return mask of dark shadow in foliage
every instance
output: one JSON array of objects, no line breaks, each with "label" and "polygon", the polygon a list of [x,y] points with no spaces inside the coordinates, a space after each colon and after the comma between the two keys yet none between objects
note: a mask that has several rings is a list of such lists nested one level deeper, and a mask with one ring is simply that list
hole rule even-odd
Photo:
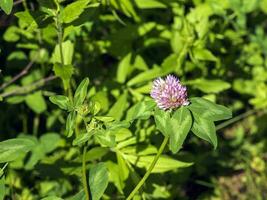
[{"label": "dark shadow in foliage", "polygon": [[[42,163],[37,165],[35,168],[41,178],[45,179],[47,178],[52,180],[56,180],[60,178],[69,177],[74,177],[74,175],[69,175],[65,174],[62,170],[62,168],[68,168],[72,169],[72,171],[79,169],[79,168],[81,165],[81,163],[77,162],[67,162],[61,159],[60,159],[55,162],[56,163],[50,164],[44,164]],[[70,171],[71,173],[71,170]],[[48,172],[50,173],[47,173]]]}]

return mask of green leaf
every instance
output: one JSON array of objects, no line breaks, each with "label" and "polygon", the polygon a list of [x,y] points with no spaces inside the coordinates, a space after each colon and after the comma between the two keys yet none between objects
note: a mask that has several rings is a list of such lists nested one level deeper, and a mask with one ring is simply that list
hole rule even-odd
[{"label": "green leaf", "polygon": [[36,144],[33,140],[25,138],[18,138],[14,139],[10,139],[5,141],[0,142],[0,163],[8,162],[16,160],[21,154],[25,154],[30,151],[34,148]]},{"label": "green leaf", "polygon": [[43,112],[47,109],[47,107],[46,103],[44,99],[41,91],[37,91],[39,92],[36,92],[32,94],[26,96],[25,101],[28,106],[35,112],[39,114]]},{"label": "green leaf", "polygon": [[87,132],[85,133],[79,134],[75,140],[73,141],[73,145],[79,145],[83,144],[89,140],[95,133],[95,131],[92,131],[88,133]]},{"label": "green leaf", "polygon": [[218,93],[222,91],[230,88],[232,86],[229,83],[221,80],[210,80],[204,79],[200,78],[202,79],[198,79],[190,81],[189,81],[185,84],[190,85],[191,85],[195,88],[201,90],[202,92],[209,93]]},{"label": "green leaf", "polygon": [[162,76],[166,74],[166,72],[162,72],[162,69],[157,67],[158,68],[156,68],[149,70],[146,71],[139,74],[127,82],[128,87],[129,86],[132,86],[137,84],[145,82],[158,77]]},{"label": "green leaf", "polygon": [[89,150],[86,154],[86,161],[93,161],[97,159],[99,159],[106,155],[109,151],[109,148],[103,147],[98,147],[100,146],[96,147],[95,147]]},{"label": "green leaf", "polygon": [[130,53],[126,55],[120,62],[118,66],[117,73],[117,81],[120,83],[124,83],[126,79],[133,67],[132,64],[132,54]]},{"label": "green leaf", "polygon": [[1,0],[0,2],[0,6],[3,11],[7,14],[9,15],[11,13],[13,5],[13,0]]},{"label": "green leaf", "polygon": [[41,199],[42,200],[62,200],[64,199],[54,196],[50,196],[46,197]]},{"label": "green leaf", "polygon": [[68,199],[66,200],[86,200],[86,196],[84,190],[82,190],[76,194]]},{"label": "green leaf", "polygon": [[[148,68],[148,67],[144,59],[139,55],[138,54],[135,58],[133,66],[133,68],[144,71],[149,69]],[[140,26],[140,30],[142,27],[144,30],[144,32],[149,30],[150,29],[149,25],[151,25],[153,28],[155,25],[155,23],[150,23],[152,24],[147,24],[147,26],[145,26],[146,24],[143,26],[145,27]]]},{"label": "green leaf", "polygon": [[141,148],[135,148],[137,147],[132,145],[130,146],[125,147],[122,149],[119,150],[124,154],[136,155],[140,156],[144,156],[148,155],[157,154],[158,151],[156,147],[152,145],[146,145],[142,144],[137,146]]},{"label": "green leaf", "polygon": [[208,120],[216,121],[228,119],[232,117],[232,113],[230,109],[221,105],[216,104],[210,101],[203,98],[196,97],[190,99],[191,104],[188,107],[194,115],[194,112],[202,118],[204,118]]},{"label": "green leaf", "polygon": [[96,115],[101,109],[101,104],[97,101],[95,101],[91,99],[91,101],[89,103],[89,109],[90,113],[93,113],[91,114]]},{"label": "green leaf", "polygon": [[117,164],[118,170],[119,173],[116,175],[118,178],[117,182],[117,186],[121,191],[122,193],[123,191],[124,186],[125,188],[127,178],[129,177],[130,172],[129,167],[128,167],[126,162],[120,153],[116,152],[117,161],[118,165]]},{"label": "green leaf", "polygon": [[167,58],[165,58],[161,65],[163,71],[167,73],[171,72],[177,69],[177,71],[179,67],[180,68],[178,60],[179,58],[179,54],[178,54],[172,53],[174,54],[170,54]]},{"label": "green leaf", "polygon": [[216,61],[215,62],[218,60],[209,50],[200,48],[194,48],[193,51],[194,58],[200,60]]},{"label": "green leaf", "polygon": [[207,141],[213,145],[214,146],[214,150],[217,146],[217,142],[216,129],[214,123],[215,122],[213,122],[202,117],[201,117],[195,113],[193,113],[194,118],[194,122],[191,130],[192,130],[193,133],[200,138]]},{"label": "green leaf", "polygon": [[138,138],[136,137],[131,137],[132,135],[130,132],[131,136],[130,134],[128,138],[128,135],[125,139],[127,140],[121,141],[116,145],[116,149],[121,149],[127,147],[131,145],[137,145],[135,144],[140,143],[144,141],[145,141],[145,140],[147,137],[146,133],[147,134],[143,129],[138,136]]},{"label": "green leaf", "polygon": [[118,165],[111,161],[106,161],[108,162],[105,162],[107,166],[109,173],[110,177],[109,175],[109,181],[113,183],[114,183],[114,184],[117,188],[120,193],[123,194],[123,189],[125,186],[125,182],[121,179],[121,175],[120,170],[121,170]]},{"label": "green leaf", "polygon": [[45,157],[45,154],[43,146],[38,143],[37,143],[35,147],[31,150],[31,153],[29,159],[27,159],[27,161],[24,166],[25,169],[28,170],[32,170],[34,167],[38,162],[40,160]]},{"label": "green leaf", "polygon": [[165,4],[158,0],[135,0],[136,5],[140,8],[143,9],[161,8],[167,8],[167,6]]},{"label": "green leaf", "polygon": [[[111,130],[115,130],[117,131],[123,128],[128,128],[130,127],[130,123],[129,122],[124,120],[125,121],[115,121],[111,123],[106,123],[105,125],[107,129]],[[116,134],[116,135],[120,133],[119,132],[117,133]]]},{"label": "green leaf", "polygon": [[126,16],[130,17],[134,17],[135,20],[138,21],[140,20],[134,9],[133,4],[131,1],[132,0],[122,0],[120,1],[111,1],[112,6],[113,6],[117,9],[118,9],[123,12]]},{"label": "green leaf", "polygon": [[26,136],[29,138],[35,141],[36,141],[36,145],[31,151],[31,153],[26,160],[26,162],[24,166],[26,170],[32,170],[37,163],[45,158],[46,154],[50,153],[56,149],[59,146],[60,142],[60,138],[59,134],[55,133],[44,133],[37,142],[36,137],[32,136]]},{"label": "green leaf", "polygon": [[[192,163],[184,162],[180,161],[164,155],[161,155],[159,159],[152,171],[152,173],[161,173],[173,170],[175,169],[188,167],[192,165]],[[129,155],[125,154],[124,157],[132,164],[140,168],[146,168],[147,171],[149,167],[155,156],[156,155],[143,156]]]},{"label": "green leaf", "polygon": [[152,100],[148,101],[142,101],[136,104],[128,110],[126,118],[127,121],[132,121],[136,119],[148,119],[151,115],[154,108],[156,104],[154,104],[156,103]]},{"label": "green leaf", "polygon": [[90,169],[89,174],[89,185],[92,197],[92,200],[99,200],[103,195],[108,185],[109,180],[108,171],[104,163],[99,163],[95,165]]},{"label": "green leaf", "polygon": [[116,144],[115,136],[113,131],[107,130],[99,130],[94,134],[96,139],[101,145],[110,147],[114,147]]},{"label": "green leaf", "polygon": [[98,92],[92,97],[90,102],[93,102],[92,107],[92,111],[95,111],[95,114],[99,112],[101,107],[102,112],[103,111],[104,112],[108,110],[109,108],[109,101],[108,96],[106,91],[102,91]]},{"label": "green leaf", "polygon": [[106,115],[114,117],[116,120],[120,120],[122,117],[124,112],[127,105],[127,98],[128,94],[127,91],[122,94],[111,108],[109,111],[110,112]]},{"label": "green leaf", "polygon": [[43,149],[45,153],[49,153],[53,151],[57,148],[61,138],[60,139],[60,135],[56,133],[46,133],[42,135],[39,140],[40,140],[40,143],[43,147]]},{"label": "green leaf", "polygon": [[66,90],[70,87],[69,84],[71,78],[74,71],[74,69],[72,65],[66,65],[62,66],[62,65],[57,63],[53,65],[53,70],[55,73],[55,75],[61,78],[63,82],[64,88]]},{"label": "green leaf", "polygon": [[[35,147],[31,150],[31,154],[30,154],[28,159],[24,166],[27,170],[33,169],[36,164],[41,160],[49,153],[56,149],[58,147],[60,139],[60,137],[58,134],[54,133],[47,133],[42,135],[39,141],[36,141],[36,143]],[[34,136],[33,139],[36,139]]]},{"label": "green leaf", "polygon": [[4,40],[8,42],[17,42],[20,38],[19,32],[19,28],[15,26],[9,26],[8,29],[7,28],[3,36]]},{"label": "green leaf", "polygon": [[173,153],[177,153],[181,148],[184,142],[184,141],[190,130],[192,125],[192,117],[190,112],[186,107],[182,107],[175,111],[175,112],[172,117],[170,122],[171,124],[170,126],[174,127],[173,131],[170,132],[170,149]]},{"label": "green leaf", "polygon": [[96,119],[103,122],[111,122],[115,120],[114,117],[110,116],[95,116],[95,120]]},{"label": "green leaf", "polygon": [[62,19],[63,23],[69,23],[77,19],[82,13],[86,7],[90,0],[79,0],[74,2],[70,4],[69,4],[63,9],[62,14]]},{"label": "green leaf", "polygon": [[14,15],[19,19],[19,24],[21,28],[26,28],[26,30],[30,32],[31,31],[37,28],[38,26],[37,21],[36,23],[36,18],[34,17],[32,12],[26,11],[21,11],[23,12],[18,12]]},{"label": "green leaf", "polygon": [[[62,46],[64,65],[70,65],[72,64],[72,60],[74,52],[74,46],[72,42],[68,40],[64,42],[63,41]],[[52,55],[52,63],[56,64],[57,63],[61,63],[62,58],[61,60],[60,46],[57,44]]]},{"label": "green leaf", "polygon": [[73,107],[71,102],[68,97],[61,95],[56,95],[54,96],[50,96],[49,99],[52,103],[56,105],[62,109],[67,110],[71,110],[72,108]]},{"label": "green leaf", "polygon": [[87,93],[89,82],[89,78],[85,78],[79,85],[76,90],[75,92],[74,99],[74,104],[75,108],[76,106],[80,106],[84,101],[87,95]]},{"label": "green leaf", "polygon": [[0,176],[0,200],[4,200],[5,194],[5,177],[4,176]]},{"label": "green leaf", "polygon": [[168,136],[169,134],[169,132],[167,130],[168,125],[169,127],[170,117],[170,112],[162,110],[163,109],[156,108],[154,114],[154,118],[157,129],[165,136]]},{"label": "green leaf", "polygon": [[70,113],[69,114],[67,118],[66,125],[66,133],[67,137],[71,137],[73,135],[73,131],[75,126],[76,117],[76,113],[73,111]]}]

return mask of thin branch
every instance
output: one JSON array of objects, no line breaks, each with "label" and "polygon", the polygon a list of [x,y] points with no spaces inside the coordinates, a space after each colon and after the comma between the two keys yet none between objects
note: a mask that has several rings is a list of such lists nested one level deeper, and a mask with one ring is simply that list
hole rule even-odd
[{"label": "thin branch", "polygon": [[25,0],[19,0],[15,1],[13,5],[14,5],[14,6],[19,4],[23,2]]},{"label": "thin branch", "polygon": [[33,65],[35,61],[34,59],[33,61],[29,62],[27,66],[18,74],[15,76],[10,80],[4,83],[0,86],[0,91],[7,87],[8,86],[13,83],[20,78],[28,73],[28,72]]},{"label": "thin branch", "polygon": [[267,113],[267,110],[253,109],[251,110],[250,110],[237,116],[222,123],[216,126],[216,130],[219,130],[224,128],[228,126],[241,120],[250,116],[251,115],[253,115],[261,111],[261,114],[263,114]]},{"label": "thin branch", "polygon": [[56,79],[57,77],[53,75],[50,76],[42,79],[41,79],[29,85],[23,86],[24,87],[19,87],[9,92],[7,92],[0,94],[0,97],[5,98],[11,96],[17,95],[21,95],[26,94],[36,89],[41,87],[48,82],[49,82]]}]

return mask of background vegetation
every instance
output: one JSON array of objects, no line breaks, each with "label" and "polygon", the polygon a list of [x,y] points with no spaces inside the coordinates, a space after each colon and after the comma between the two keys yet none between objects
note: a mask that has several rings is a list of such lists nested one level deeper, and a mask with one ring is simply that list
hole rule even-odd
[{"label": "background vegetation", "polygon": [[[200,96],[224,105],[232,109],[234,118],[220,124],[216,123],[218,131],[218,146],[215,151],[211,145],[189,134],[180,152],[173,155],[167,151],[146,183],[141,195],[137,195],[135,199],[267,199],[266,147],[267,108],[267,0],[261,0],[79,0],[75,1],[67,0],[56,1],[50,0],[0,0],[0,61],[0,142],[12,138],[27,138],[32,141],[30,150],[24,147],[21,139],[12,144],[11,152],[5,157],[7,143],[1,142],[0,147],[0,199],[14,199],[27,200],[42,199],[50,195],[50,199],[82,199],[77,195],[82,190],[80,148],[83,138],[79,138],[73,141],[74,137],[65,126],[68,114],[50,102],[49,97],[57,94],[71,96],[84,78],[89,77],[90,81],[86,101],[100,116],[109,116],[121,122],[129,116],[129,110],[134,104],[148,98],[153,78],[173,73],[187,86],[189,97]],[[109,180],[103,199],[124,199],[143,175],[146,168],[160,145],[162,138],[151,119],[139,119],[129,127],[120,126],[103,137],[91,139],[85,160],[93,166],[100,162],[107,168]],[[78,118],[74,133],[85,131],[82,120]],[[108,119],[101,118],[97,123],[106,123]]]}]

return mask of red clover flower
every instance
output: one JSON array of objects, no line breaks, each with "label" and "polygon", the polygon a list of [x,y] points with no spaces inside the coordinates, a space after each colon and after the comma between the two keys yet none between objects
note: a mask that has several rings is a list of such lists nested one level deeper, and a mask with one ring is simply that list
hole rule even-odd
[{"label": "red clover flower", "polygon": [[158,79],[154,80],[152,89],[150,94],[157,104],[158,107],[164,110],[173,109],[184,105],[188,105],[189,101],[187,97],[187,90],[185,86],[181,85],[179,79],[172,75],[168,75],[165,79],[161,78],[156,78]]}]

